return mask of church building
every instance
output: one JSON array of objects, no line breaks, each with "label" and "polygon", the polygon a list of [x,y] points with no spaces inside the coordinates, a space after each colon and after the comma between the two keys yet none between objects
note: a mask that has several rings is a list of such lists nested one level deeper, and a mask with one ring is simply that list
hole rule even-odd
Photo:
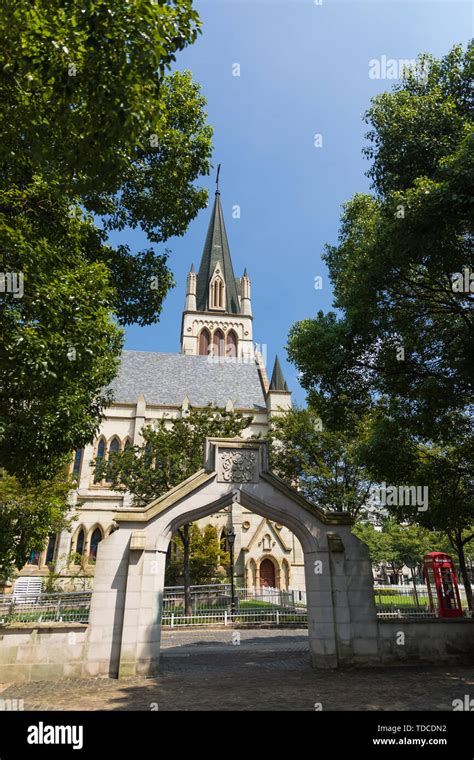
[{"label": "church building", "polygon": [[[244,431],[243,436],[259,435],[265,437],[270,419],[291,407],[291,396],[277,357],[269,382],[261,354],[254,342],[250,279],[245,268],[241,277],[235,276],[224,220],[219,189],[217,189],[201,260],[197,273],[192,265],[187,277],[186,298],[181,324],[180,353],[167,353],[124,350],[120,370],[112,384],[113,402],[107,410],[98,436],[94,443],[76,452],[71,470],[78,487],[71,496],[71,504],[76,516],[72,529],[52,537],[44,551],[34,553],[20,575],[38,580],[48,574],[48,566],[53,564],[71,590],[91,585],[98,543],[115,528],[114,517],[118,511],[132,507],[132,495],[115,492],[107,481],[95,482],[93,460],[102,460],[130,445],[140,445],[142,428],[164,418],[171,420],[187,414],[189,407],[202,408],[210,404],[252,416],[252,424]],[[198,522],[200,528],[210,523],[216,526],[221,542],[225,540],[225,532],[232,526],[236,535],[234,547],[236,584],[244,586],[304,590],[303,550],[296,537],[286,527],[256,515],[237,503]]]}]

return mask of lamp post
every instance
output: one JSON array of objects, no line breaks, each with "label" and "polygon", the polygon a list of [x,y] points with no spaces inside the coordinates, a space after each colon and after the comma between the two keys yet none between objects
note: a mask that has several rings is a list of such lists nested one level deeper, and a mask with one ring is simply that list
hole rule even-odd
[{"label": "lamp post", "polygon": [[232,526],[228,530],[226,535],[229,546],[230,554],[230,569],[231,591],[231,614],[233,618],[235,611],[235,600],[234,577],[234,546],[236,534]]}]

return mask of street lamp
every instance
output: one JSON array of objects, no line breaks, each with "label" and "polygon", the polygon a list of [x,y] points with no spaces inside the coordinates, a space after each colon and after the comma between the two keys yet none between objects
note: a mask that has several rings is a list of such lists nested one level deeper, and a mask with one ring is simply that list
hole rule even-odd
[{"label": "street lamp", "polygon": [[229,546],[230,554],[230,569],[231,591],[231,613],[233,618],[235,611],[235,600],[234,577],[234,546],[236,534],[232,526],[228,530],[226,535]]}]

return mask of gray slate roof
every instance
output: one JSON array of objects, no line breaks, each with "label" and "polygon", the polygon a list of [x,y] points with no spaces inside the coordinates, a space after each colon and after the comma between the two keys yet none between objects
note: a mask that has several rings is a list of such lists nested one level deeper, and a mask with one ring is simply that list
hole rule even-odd
[{"label": "gray slate roof", "polygon": [[223,408],[230,398],[236,408],[243,409],[266,408],[265,401],[257,365],[253,361],[248,363],[229,361],[221,363],[209,361],[208,356],[193,356],[178,354],[125,350],[122,355],[120,371],[109,388],[113,391],[115,403],[136,402],[139,395],[143,394],[147,404],[172,405],[181,405],[185,397],[189,398],[191,406],[205,406],[211,402]]}]

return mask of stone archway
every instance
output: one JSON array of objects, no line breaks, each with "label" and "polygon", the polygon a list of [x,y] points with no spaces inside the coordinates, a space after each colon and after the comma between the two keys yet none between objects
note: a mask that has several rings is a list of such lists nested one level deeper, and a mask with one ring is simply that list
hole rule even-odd
[{"label": "stone archway", "polygon": [[313,666],[327,668],[357,662],[378,661],[378,633],[371,567],[367,547],[351,533],[351,522],[345,514],[324,512],[313,505],[268,470],[267,442],[212,438],[206,441],[204,467],[188,479],[143,509],[130,509],[119,512],[116,517],[119,528],[99,544],[90,617],[89,656],[88,672],[122,676],[152,674],[158,671],[160,652],[161,615],[167,549],[173,533],[182,525],[210,515],[235,502],[266,518],[287,526],[300,541],[304,554],[310,656]]}]

